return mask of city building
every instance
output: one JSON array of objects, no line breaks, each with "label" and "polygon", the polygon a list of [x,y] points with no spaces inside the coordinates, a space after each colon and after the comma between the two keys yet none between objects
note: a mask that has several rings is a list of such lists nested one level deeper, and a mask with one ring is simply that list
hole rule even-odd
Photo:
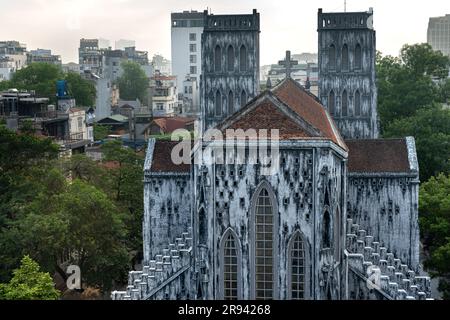
[{"label": "city building", "polygon": [[450,56],[450,14],[440,17],[434,17],[430,18],[428,28],[427,37],[427,41],[433,48],[435,50],[441,51],[445,55]]},{"label": "city building", "polygon": [[79,58],[80,72],[82,73],[88,71],[99,76],[102,76],[103,59],[103,55],[101,50],[99,46],[99,39],[84,39],[84,38],[80,40],[79,53]]},{"label": "city building", "polygon": [[149,106],[151,107],[154,117],[172,116],[179,112],[178,100],[177,79],[175,76],[168,76],[161,73],[156,70],[154,76],[150,78],[149,95]]},{"label": "city building", "polygon": [[80,65],[76,63],[72,62],[70,62],[66,64],[62,64],[63,73],[64,72],[66,73],[71,72],[80,73]]},{"label": "city building", "polygon": [[0,81],[6,80],[10,80],[13,73],[25,67],[27,63],[26,45],[22,44],[17,41],[0,41]]},{"label": "city building", "polygon": [[35,49],[37,50],[32,50],[27,53],[27,64],[36,63],[45,63],[52,64],[58,66],[62,66],[61,56],[57,55],[52,55],[52,54],[51,50],[47,49]]},{"label": "city building", "polygon": [[171,61],[166,59],[161,55],[157,54],[153,56],[151,63],[153,70],[153,72],[159,71],[160,74],[165,75],[171,75],[172,73]]},{"label": "city building", "polygon": [[182,114],[188,116],[199,116],[200,112],[199,104],[200,106],[199,97],[199,86],[196,77],[186,76],[185,80],[182,83],[182,94],[179,93],[179,96],[182,100]]},{"label": "city building", "polygon": [[[183,83],[187,77],[192,79],[195,78],[198,87],[202,71],[201,60],[202,62],[201,49],[201,37],[204,26],[204,16],[203,12],[193,11],[185,11],[171,14],[171,48],[172,70],[172,74],[177,76],[178,82],[177,84],[178,88],[184,88]],[[195,96],[188,101],[199,101],[199,90],[195,90],[190,96]],[[180,89],[180,99],[184,100],[183,93]],[[199,110],[199,105],[195,105],[194,108]]]},{"label": "city building", "polygon": [[[127,290],[111,292],[114,300],[159,300],[163,299],[192,300],[272,300],[276,299],[355,300],[420,300],[431,299],[430,277],[423,275],[419,262],[419,240],[418,207],[419,173],[414,138],[388,139],[343,139],[340,133],[348,127],[339,127],[320,100],[290,76],[294,61],[287,56],[283,64],[286,69],[286,78],[273,88],[260,92],[227,116],[218,118],[214,126],[214,140],[198,135],[191,153],[183,148],[192,144],[150,139],[144,169],[143,270],[130,272]],[[259,46],[251,41],[259,29],[257,10],[251,15],[208,15],[206,26],[219,29],[209,34],[206,27],[202,37],[204,78],[208,81],[210,69],[220,71],[232,51],[224,48],[236,47],[236,27],[242,30],[240,40],[244,39],[252,77],[246,81],[253,85],[254,76],[259,80],[259,72],[250,65],[259,58]],[[375,77],[372,31],[373,12],[326,13],[319,9],[319,63],[332,52],[329,40],[333,39],[335,47],[361,47],[369,75],[364,75],[366,83]],[[223,140],[230,138],[243,151],[241,158],[223,159]],[[277,141],[268,162],[253,156],[255,142],[261,147],[268,144]],[[236,78],[219,75],[213,79],[225,89],[236,82]],[[353,72],[338,74],[337,83],[356,81]],[[245,131],[264,129],[257,137],[248,132],[245,137],[236,139],[238,130]],[[372,96],[377,91],[376,84],[367,86],[367,96]],[[345,59],[338,59],[335,68],[347,67]],[[172,156],[182,149],[183,159],[181,163]],[[277,130],[277,137],[273,136],[268,130]],[[202,114],[206,122],[209,116],[207,112]],[[364,46],[358,42],[361,38],[365,39]]]}]

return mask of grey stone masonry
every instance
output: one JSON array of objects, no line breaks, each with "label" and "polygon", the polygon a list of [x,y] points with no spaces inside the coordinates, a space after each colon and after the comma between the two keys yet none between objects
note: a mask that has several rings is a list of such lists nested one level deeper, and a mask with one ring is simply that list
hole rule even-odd
[{"label": "grey stone masonry", "polygon": [[380,246],[380,243],[374,240],[372,236],[366,234],[366,230],[360,230],[358,225],[353,223],[353,219],[348,219],[347,222],[346,248],[348,260],[349,270],[367,282],[367,291],[375,289],[381,293],[386,299],[397,300],[425,300],[431,298],[431,286],[429,277],[418,275],[406,265],[402,263],[400,259],[396,259],[392,253],[388,252],[386,248]]}]

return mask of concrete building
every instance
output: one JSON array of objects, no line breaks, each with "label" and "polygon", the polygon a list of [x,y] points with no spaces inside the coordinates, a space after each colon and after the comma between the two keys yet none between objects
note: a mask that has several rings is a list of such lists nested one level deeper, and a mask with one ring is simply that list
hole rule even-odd
[{"label": "concrete building", "polygon": [[199,94],[199,86],[196,77],[186,76],[185,80],[182,83],[182,94],[179,92],[179,96],[182,100],[182,114],[188,116],[192,116],[196,117],[200,115],[200,110],[199,105],[200,107]]},{"label": "concrete building", "polygon": [[111,41],[107,39],[102,38],[98,38],[98,45],[99,49],[107,49],[111,48]]},{"label": "concrete building", "polygon": [[79,58],[80,72],[82,73],[88,71],[99,76],[102,76],[103,59],[103,55],[100,49],[99,44],[99,39],[84,39],[84,38],[80,40],[79,53]]},{"label": "concrete building", "polygon": [[[200,76],[202,72],[202,68],[201,63],[202,59],[201,50],[201,37],[204,25],[204,16],[202,12],[194,11],[182,11],[184,12],[174,13],[171,14],[171,48],[172,70],[172,74],[177,76],[178,82],[177,86],[183,89],[183,83],[187,77],[191,78],[195,78],[197,84],[200,84]],[[192,92],[192,96],[195,96],[194,100],[199,101],[199,90]],[[180,89],[180,96],[184,94]],[[199,109],[199,105],[195,107]],[[182,96],[180,98],[184,100]]]},{"label": "concrete building", "polygon": [[136,46],[136,42],[133,40],[120,39],[120,40],[115,41],[115,49],[118,50],[123,50],[126,48],[130,47],[134,47]]},{"label": "concrete building", "polygon": [[161,55],[157,54],[153,56],[151,63],[153,70],[153,72],[159,71],[160,74],[165,75],[172,75],[172,70],[171,61],[166,59]]},{"label": "concrete building", "polygon": [[175,76],[167,76],[163,74],[156,71],[155,75],[150,78],[149,97],[149,106],[151,106],[152,112],[154,117],[172,116],[179,112],[178,100],[177,79]]},{"label": "concrete building", "polygon": [[26,45],[22,44],[17,41],[0,41],[0,81],[6,80],[10,80],[13,73],[25,67],[27,63]]},{"label": "concrete building", "polygon": [[427,36],[427,41],[433,48],[435,50],[441,51],[445,55],[450,56],[450,14],[440,17],[434,17],[430,18],[428,27]]},{"label": "concrete building", "polygon": [[70,62],[66,64],[62,64],[63,73],[64,72],[66,73],[71,72],[80,73],[80,65],[76,63],[72,62]]},{"label": "concrete building", "polygon": [[52,55],[52,53],[50,49],[35,49],[37,50],[32,50],[28,52],[27,57],[27,64],[36,63],[45,63],[52,64],[58,66],[62,66],[61,56],[59,55]]}]

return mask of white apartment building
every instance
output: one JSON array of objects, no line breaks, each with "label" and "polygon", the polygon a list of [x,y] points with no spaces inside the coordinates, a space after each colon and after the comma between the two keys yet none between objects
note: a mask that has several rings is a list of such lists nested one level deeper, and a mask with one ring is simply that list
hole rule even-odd
[{"label": "white apartment building", "polygon": [[[171,48],[172,74],[177,76],[177,88],[183,88],[183,83],[187,75],[191,78],[195,78],[198,85],[200,82],[200,76],[202,72],[201,67],[201,63],[202,59],[201,54],[201,37],[203,32],[204,22],[204,13],[195,11],[183,11],[183,12],[171,14]],[[195,100],[199,102],[199,90],[193,94],[196,96]]]},{"label": "white apartment building", "polygon": [[427,42],[432,46],[434,50],[439,50],[444,54],[450,56],[450,14],[440,17],[434,17],[430,18],[428,27],[427,38]]},{"label": "white apartment building", "polygon": [[156,72],[154,76],[150,78],[149,103],[152,109],[153,115],[154,117],[158,117],[173,116],[177,113],[178,109],[178,102],[177,79],[175,76],[167,76],[160,73]]}]

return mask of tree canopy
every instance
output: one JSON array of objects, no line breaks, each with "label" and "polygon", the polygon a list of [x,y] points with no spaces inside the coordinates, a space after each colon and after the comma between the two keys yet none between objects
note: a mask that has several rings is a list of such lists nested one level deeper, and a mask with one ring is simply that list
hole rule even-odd
[{"label": "tree canopy", "polygon": [[123,70],[122,76],[117,80],[121,99],[128,100],[134,100],[138,99],[142,102],[146,101],[148,94],[149,80],[140,65],[132,61],[122,62],[121,66]]}]

